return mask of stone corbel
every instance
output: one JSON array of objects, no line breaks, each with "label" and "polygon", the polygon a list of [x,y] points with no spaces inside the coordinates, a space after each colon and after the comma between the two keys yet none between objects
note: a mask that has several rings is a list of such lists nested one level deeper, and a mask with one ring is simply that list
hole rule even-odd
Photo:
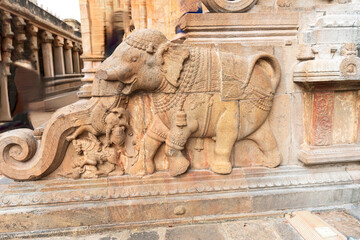
[{"label": "stone corbel", "polygon": [[47,31],[43,31],[41,34],[41,37],[40,35],[42,43],[52,43],[54,39],[53,35],[51,35],[53,34]]}]

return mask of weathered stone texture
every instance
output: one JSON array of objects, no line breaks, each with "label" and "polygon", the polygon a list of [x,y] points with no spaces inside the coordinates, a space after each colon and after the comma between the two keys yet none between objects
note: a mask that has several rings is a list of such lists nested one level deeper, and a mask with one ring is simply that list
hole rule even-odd
[{"label": "weathered stone texture", "polygon": [[[68,224],[78,227],[97,224],[108,226],[168,222],[177,223],[234,217],[238,214],[255,214],[263,212],[347,204],[359,202],[360,118],[359,84],[360,80],[360,60],[358,56],[359,1],[346,2],[341,1],[260,0],[252,7],[253,1],[235,1],[249,4],[244,13],[221,13],[187,14],[178,21],[188,37],[182,44],[169,41],[178,11],[176,1],[106,1],[80,0],[83,22],[85,83],[79,94],[90,99],[77,102],[56,112],[45,127],[38,128],[34,131],[10,132],[0,136],[0,167],[5,175],[20,180],[47,179],[31,185],[19,183],[12,186],[4,185],[5,195],[0,196],[6,222],[19,215],[15,212],[7,212],[5,208],[22,207],[27,209],[22,225],[13,225],[11,231],[55,227],[55,223],[37,219],[32,229],[29,223],[37,213],[48,219],[55,213],[61,227],[67,228],[66,213],[77,214]],[[207,239],[259,239],[263,238],[298,239],[285,222],[250,222],[224,223],[221,228],[204,226],[202,231],[208,232]],[[135,30],[130,33],[130,22],[124,33],[125,39],[105,61],[105,39],[112,31],[112,13],[123,10],[124,16],[131,16]],[[157,239],[182,237],[188,239],[199,237],[192,227],[163,230],[162,235],[154,231],[130,231],[125,234],[128,239],[151,238]],[[79,62],[75,60],[81,51],[76,44],[58,41],[57,47],[72,48],[71,53],[65,52],[65,73],[72,55],[73,71],[79,72]],[[49,46],[56,34],[40,31],[44,45]],[[45,206],[40,212],[30,212],[33,207]],[[1,57],[7,58],[12,49],[7,49]],[[5,34],[10,43],[13,39],[11,34]],[[23,192],[21,202],[16,196]],[[28,186],[35,192],[25,192]],[[50,66],[46,72],[53,76]],[[62,89],[52,85],[53,91]],[[64,72],[62,64],[57,71]]]}]

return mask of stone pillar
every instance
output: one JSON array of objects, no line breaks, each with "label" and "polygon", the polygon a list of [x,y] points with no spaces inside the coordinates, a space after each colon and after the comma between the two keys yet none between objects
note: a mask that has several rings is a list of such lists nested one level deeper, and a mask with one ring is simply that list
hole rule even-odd
[{"label": "stone pillar", "polygon": [[63,50],[64,42],[64,38],[59,36],[56,36],[54,40],[54,61],[55,71],[55,75],[63,75],[65,74],[64,55]]},{"label": "stone pillar", "polygon": [[146,0],[140,0],[140,4],[139,8],[140,12],[140,28],[143,29],[147,28],[147,11]]},{"label": "stone pillar", "polygon": [[79,74],[80,72],[81,74],[80,63],[80,54],[79,56],[80,48],[80,44],[78,43],[74,43],[73,52],[72,51],[73,58],[74,68],[74,72]]},{"label": "stone pillar", "polygon": [[14,33],[12,32],[11,25],[11,21],[12,17],[10,13],[8,12],[2,11],[0,12],[2,23],[2,52],[2,62],[5,63],[5,69],[6,75],[10,75],[10,64],[12,63],[11,56],[13,49],[14,49],[13,44],[13,39]]},{"label": "stone pillar", "polygon": [[44,75],[46,77],[54,77],[53,55],[52,50],[52,42],[54,39],[51,33],[47,32],[48,31],[43,31],[41,34],[42,45],[41,43],[43,59]]},{"label": "stone pillar", "polygon": [[23,18],[22,18],[18,16],[14,16],[13,20],[15,31],[15,38],[14,36],[15,43],[14,41],[15,48],[14,55],[13,59],[18,60],[18,59],[22,59],[24,56],[24,42],[26,41],[25,28],[26,24]]},{"label": "stone pillar", "polygon": [[32,24],[28,24],[27,27],[27,32],[29,36],[30,50],[31,52],[30,59],[32,62],[36,71],[40,75],[39,61],[38,50],[39,50],[38,45],[38,37],[37,35],[38,31],[38,27],[37,27]]},{"label": "stone pillar", "polygon": [[82,55],[82,59],[84,62],[84,67],[81,72],[84,73],[84,77],[81,81],[85,84],[79,89],[78,96],[82,98],[90,98],[92,90],[92,83],[95,76],[96,69],[101,62],[105,59],[105,36],[104,32],[105,20],[104,18],[105,14],[105,10],[99,1],[93,0],[79,0],[80,7],[81,21],[82,42],[84,51]]},{"label": "stone pillar", "polygon": [[12,17],[10,13],[0,10],[0,18],[2,23],[1,42],[1,51],[0,74],[0,121],[7,121],[11,120],[11,114],[9,101],[8,94],[8,75],[10,75],[10,64],[12,63],[11,58],[12,50],[14,49],[13,44],[13,38],[14,34],[11,28],[11,21]]},{"label": "stone pillar", "polygon": [[72,53],[73,44],[71,40],[67,40],[66,38],[64,47],[65,67],[65,73],[68,74],[73,74],[74,72],[73,68]]}]

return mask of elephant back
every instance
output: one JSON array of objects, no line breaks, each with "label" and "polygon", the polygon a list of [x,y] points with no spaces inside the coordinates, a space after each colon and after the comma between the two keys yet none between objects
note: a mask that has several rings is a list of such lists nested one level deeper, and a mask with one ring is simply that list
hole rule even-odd
[{"label": "elephant back", "polygon": [[[247,100],[255,97],[257,98],[272,99],[278,85],[280,78],[280,68],[276,59],[271,55],[263,53],[245,57],[240,56],[229,53],[220,53],[220,59],[222,71],[222,77],[220,81],[220,86],[221,98],[223,101],[238,100]],[[260,72],[263,74],[259,74],[259,68]]]}]

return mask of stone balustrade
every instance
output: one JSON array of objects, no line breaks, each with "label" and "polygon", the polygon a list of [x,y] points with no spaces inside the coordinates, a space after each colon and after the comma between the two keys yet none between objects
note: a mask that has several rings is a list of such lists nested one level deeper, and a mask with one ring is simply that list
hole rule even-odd
[{"label": "stone balustrade", "polygon": [[5,0],[0,2],[1,49],[0,66],[0,121],[7,121],[12,119],[11,110],[8,93],[8,82],[13,80],[15,76],[16,62],[26,62],[31,63],[32,70],[38,73],[43,83],[44,89],[43,93],[45,98],[63,94],[71,94],[76,95],[76,92],[81,85],[81,78],[84,76],[81,74],[82,62],[80,56],[82,52],[82,47],[81,34],[78,32],[74,32],[73,28],[28,0]]}]

